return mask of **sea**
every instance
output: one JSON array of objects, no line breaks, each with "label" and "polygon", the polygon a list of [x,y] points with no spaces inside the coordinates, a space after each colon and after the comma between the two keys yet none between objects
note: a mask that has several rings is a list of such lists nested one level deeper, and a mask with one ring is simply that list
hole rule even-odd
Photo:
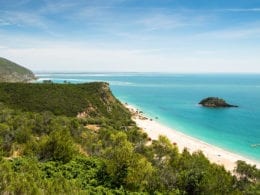
[{"label": "sea", "polygon": [[[229,151],[260,162],[260,74],[184,74],[162,73],[102,73],[37,73],[38,81],[51,80],[56,83],[62,83],[66,82],[75,83],[82,83],[98,81],[104,81],[109,83],[113,93],[122,103],[126,102],[136,107],[144,112],[146,116],[158,122],[188,135]],[[206,108],[197,104],[206,97],[219,97],[224,99],[231,104],[238,105],[238,108]]]}]

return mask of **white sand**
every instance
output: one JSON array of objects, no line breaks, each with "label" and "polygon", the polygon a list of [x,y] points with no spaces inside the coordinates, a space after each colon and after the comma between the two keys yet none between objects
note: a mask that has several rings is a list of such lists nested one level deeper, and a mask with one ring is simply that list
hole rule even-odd
[{"label": "white sand", "polygon": [[201,150],[204,154],[210,161],[223,166],[229,171],[233,171],[236,165],[235,163],[237,160],[241,160],[245,161],[250,164],[255,164],[260,169],[260,162],[251,160],[239,155],[230,152],[218,147],[214,146],[202,141],[184,134],[178,131],[161,124],[154,120],[144,119],[145,116],[139,113],[138,114],[138,109],[130,105],[126,104],[125,106],[133,113],[135,113],[132,119],[136,122],[137,126],[144,130],[148,135],[152,139],[158,139],[158,135],[163,135],[167,136],[172,143],[176,143],[181,152],[186,147],[191,153],[196,151]]}]

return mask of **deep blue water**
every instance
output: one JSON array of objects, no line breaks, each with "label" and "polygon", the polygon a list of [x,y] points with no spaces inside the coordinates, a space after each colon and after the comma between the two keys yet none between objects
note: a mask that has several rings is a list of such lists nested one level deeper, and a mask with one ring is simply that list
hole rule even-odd
[{"label": "deep blue water", "polygon": [[[260,144],[260,75],[248,74],[249,75],[235,74],[170,74],[148,73],[83,73],[85,74],[59,73],[37,74],[39,81],[47,79],[62,83],[65,80],[75,83],[97,81],[104,81],[109,82],[114,95],[122,101],[134,105],[143,111],[151,118],[159,117],[158,121],[182,132],[212,144],[219,146],[228,150],[259,161],[260,159],[260,146],[256,147],[250,146],[253,144]],[[202,99],[210,96],[217,96],[225,99],[228,103],[238,105],[238,108],[218,108],[220,109],[203,108],[197,104]]]}]

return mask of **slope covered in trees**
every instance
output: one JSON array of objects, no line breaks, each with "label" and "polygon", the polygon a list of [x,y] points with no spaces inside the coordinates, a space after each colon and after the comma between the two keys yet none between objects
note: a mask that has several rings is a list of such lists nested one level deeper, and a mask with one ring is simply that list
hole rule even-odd
[{"label": "slope covered in trees", "polygon": [[[0,194],[128,194],[259,194],[259,170],[240,161],[236,170],[237,177],[233,176],[222,167],[215,164],[211,164],[201,152],[190,154],[187,150],[181,151],[166,138],[162,136],[157,140],[150,142],[146,134],[139,130],[130,118],[129,112],[112,96],[107,85],[103,83],[92,83],[94,84],[66,85],[40,84],[30,85],[18,84],[15,88],[11,88],[9,93],[5,84],[0,84],[1,88],[0,125]],[[75,117],[80,110],[75,109],[71,114],[66,108],[63,112],[55,113],[56,109],[43,105],[35,106],[48,102],[38,101],[37,97],[44,95],[45,89],[51,90],[51,85],[59,95],[53,96],[49,95],[49,104],[57,98],[67,98],[77,105],[81,105],[81,99],[92,104],[95,109],[96,114],[86,115],[82,117]],[[36,98],[31,97],[31,105],[25,110],[25,105],[18,100],[23,91],[33,90]],[[77,87],[80,92],[76,95],[82,97],[75,100],[67,90],[75,91]],[[58,108],[66,107],[66,102],[60,102]],[[101,99],[103,93],[107,93],[106,98]],[[112,109],[104,109],[108,104]],[[90,94],[80,93],[86,90]],[[15,97],[13,91],[17,92]]]},{"label": "slope covered in trees", "polygon": [[98,82],[94,83],[76,84],[63,84],[65,85],[50,83],[51,84],[28,83],[4,83],[0,84],[0,102],[3,102],[11,108],[18,109],[25,111],[40,112],[45,111],[49,111],[57,115],[72,116],[76,117],[79,113],[83,117],[100,117],[106,119],[115,119],[122,117],[129,120],[131,115],[128,111],[112,94],[107,83]]}]

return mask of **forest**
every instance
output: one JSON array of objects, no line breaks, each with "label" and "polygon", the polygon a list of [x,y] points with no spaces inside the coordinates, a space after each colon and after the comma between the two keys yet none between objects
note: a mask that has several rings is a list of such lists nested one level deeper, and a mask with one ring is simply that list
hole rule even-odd
[{"label": "forest", "polygon": [[0,194],[159,194],[260,194],[260,170],[239,160],[233,173],[226,171],[224,167],[210,162],[200,151],[192,153],[186,150],[181,151],[165,137],[161,136],[156,140],[150,140],[146,134],[142,132],[131,119],[131,113],[114,97],[106,83],[75,84],[44,84],[0,83],[0,190]]}]

